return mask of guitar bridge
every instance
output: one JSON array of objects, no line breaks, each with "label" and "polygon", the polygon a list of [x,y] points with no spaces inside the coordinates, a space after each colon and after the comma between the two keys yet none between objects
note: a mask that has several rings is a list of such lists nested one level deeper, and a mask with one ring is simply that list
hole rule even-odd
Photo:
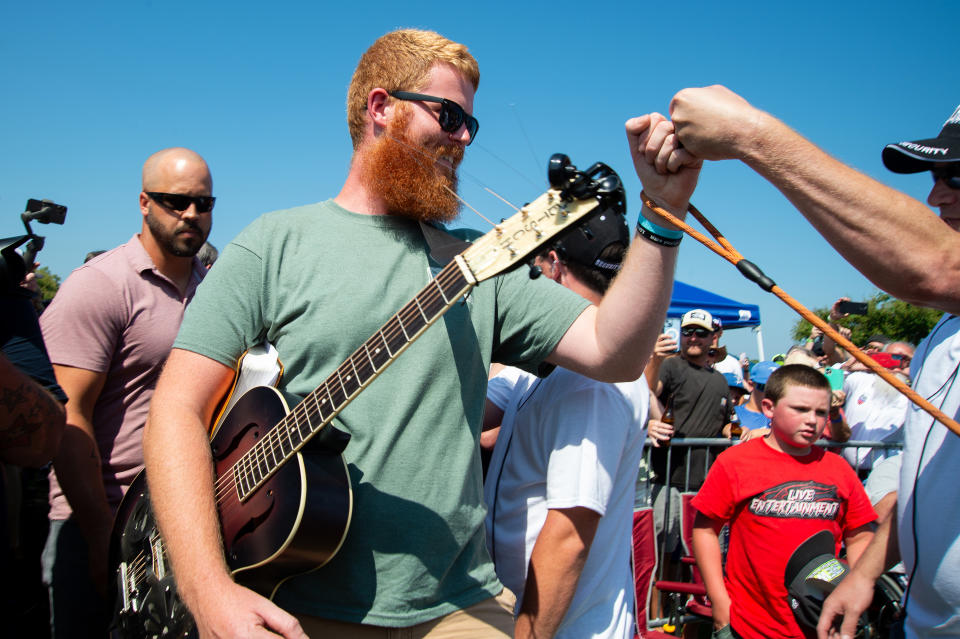
[{"label": "guitar bridge", "polygon": [[159,534],[154,534],[151,538],[151,553],[153,570],[154,574],[159,581],[166,576],[166,567],[165,554],[162,540]]},{"label": "guitar bridge", "polygon": [[136,585],[128,571],[128,566],[126,562],[122,562],[118,568],[118,575],[119,589],[122,599],[122,604],[121,613],[137,614],[138,610],[136,594],[137,594]]}]

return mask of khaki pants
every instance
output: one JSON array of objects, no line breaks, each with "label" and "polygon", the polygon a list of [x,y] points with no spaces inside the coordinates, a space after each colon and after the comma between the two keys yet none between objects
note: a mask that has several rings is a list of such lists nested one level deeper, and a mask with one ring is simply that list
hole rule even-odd
[{"label": "khaki pants", "polygon": [[516,598],[510,590],[504,589],[497,597],[488,599],[462,610],[456,611],[440,618],[409,627],[395,628],[343,622],[316,617],[298,615],[298,619],[306,634],[313,639],[509,639],[513,637],[514,624],[513,613]]}]

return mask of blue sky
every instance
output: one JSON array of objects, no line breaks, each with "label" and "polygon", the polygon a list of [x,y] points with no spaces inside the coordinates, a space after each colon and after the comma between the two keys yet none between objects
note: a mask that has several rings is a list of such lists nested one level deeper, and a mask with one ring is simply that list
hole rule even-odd
[{"label": "blue sky", "polygon": [[[639,190],[626,147],[622,123],[629,117],[654,110],[665,112],[672,94],[683,87],[722,83],[782,119],[842,161],[923,200],[931,183],[926,177],[891,175],[879,162],[884,143],[933,136],[960,100],[960,68],[954,44],[956,4],[948,2],[753,3],[539,2],[438,3],[206,2],[197,1],[51,2],[0,4],[0,237],[22,233],[19,218],[27,198],[49,198],[70,207],[65,227],[34,226],[48,241],[39,259],[61,277],[80,264],[87,251],[117,246],[139,229],[139,171],[146,156],[161,148],[181,144],[202,153],[212,168],[217,198],[211,241],[220,248],[262,212],[326,199],[337,193],[348,168],[351,150],[344,115],[345,92],[358,57],[377,36],[396,27],[431,28],[468,45],[481,64],[481,83],[474,107],[482,128],[461,169],[462,196],[491,219],[509,216],[510,210],[482,190],[485,186],[520,204],[544,191],[547,157],[564,151],[582,168],[600,159],[619,171],[627,188],[632,220],[640,207]],[[807,307],[826,306],[842,294],[860,300],[876,289],[837,255],[776,190],[738,162],[707,164],[693,200],[740,251]],[[760,305],[767,356],[787,348],[794,312],[741,277],[734,268],[688,237],[681,248],[677,278],[726,296]],[[725,334],[730,349],[756,355],[755,339],[746,329]],[[459,224],[486,230],[487,223],[468,211]]]}]

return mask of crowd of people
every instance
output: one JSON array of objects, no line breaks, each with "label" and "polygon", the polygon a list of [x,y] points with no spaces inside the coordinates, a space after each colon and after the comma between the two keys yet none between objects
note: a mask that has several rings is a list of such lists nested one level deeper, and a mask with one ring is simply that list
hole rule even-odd
[{"label": "crowd of people", "polygon": [[[465,46],[428,31],[406,29],[382,35],[361,57],[347,91],[347,117],[354,153],[340,193],[320,203],[262,215],[218,253],[204,249],[215,203],[211,171],[201,156],[186,148],[162,149],[145,160],[139,197],[141,227],[125,245],[95,255],[69,275],[38,321],[28,291],[15,281],[3,290],[0,378],[0,459],[9,466],[49,467],[49,525],[41,561],[52,637],[107,637],[116,608],[108,558],[114,515],[135,477],[144,468],[165,557],[200,637],[395,637],[565,637],[631,637],[636,630],[630,552],[634,491],[646,441],[657,533],[670,561],[681,541],[680,491],[697,491],[693,549],[712,604],[715,637],[851,637],[881,575],[901,558],[909,581],[903,626],[907,637],[960,636],[960,517],[951,461],[960,453],[958,438],[821,334],[787,352],[782,362],[737,360],[722,347],[723,325],[702,308],[681,317],[679,341],[661,334],[682,234],[657,208],[683,219],[705,161],[740,159],[779,189],[836,250],[879,287],[904,300],[945,311],[930,335],[918,346],[876,335],[863,349],[949,415],[960,415],[960,390],[952,390],[960,367],[960,257],[960,108],[935,138],[886,146],[882,161],[896,173],[932,172],[931,209],[836,161],[776,119],[721,86],[681,90],[670,103],[669,118],[655,112],[628,120],[625,134],[645,201],[632,234],[622,206],[608,206],[541,246],[533,259],[541,278],[514,269],[481,284],[414,343],[399,318],[406,354],[379,328],[451,262],[434,251],[438,229],[446,242],[473,239],[468,232],[441,232],[458,215],[457,168],[480,128],[472,109],[480,68]],[[236,530],[221,529],[220,517],[246,485],[235,475],[216,479],[209,435],[244,353],[266,342],[276,347],[284,367],[277,388],[285,396],[310,396],[335,370],[339,388],[314,401],[320,418],[337,405],[336,428],[350,439],[341,452],[350,488],[349,530],[329,561],[286,573],[265,588],[245,580],[230,545],[257,529],[278,501],[301,499],[305,515],[323,506],[323,494],[260,494],[266,509]],[[845,555],[849,567],[814,624],[790,605],[790,560],[819,532],[827,536],[817,552]],[[903,445],[902,456],[854,445],[837,455],[813,444],[822,439]],[[670,443],[704,437],[738,441],[720,454]],[[306,446],[297,461],[304,476],[327,448]],[[16,529],[16,500],[4,499],[2,532]],[[11,566],[18,538],[6,536],[0,566]],[[882,261],[865,248],[894,236]],[[725,565],[719,532],[731,527]],[[366,360],[377,378],[360,386]],[[832,323],[844,318],[841,298],[831,311]],[[349,359],[360,344],[364,361]]]}]

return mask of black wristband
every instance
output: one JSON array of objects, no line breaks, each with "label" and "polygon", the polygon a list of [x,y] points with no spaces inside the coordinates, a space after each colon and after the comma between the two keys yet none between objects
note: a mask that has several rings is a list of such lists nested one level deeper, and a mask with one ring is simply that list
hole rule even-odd
[{"label": "black wristband", "polygon": [[675,247],[680,244],[682,237],[677,239],[664,237],[660,235],[653,233],[642,226],[639,223],[636,228],[637,234],[649,241],[665,247]]}]

